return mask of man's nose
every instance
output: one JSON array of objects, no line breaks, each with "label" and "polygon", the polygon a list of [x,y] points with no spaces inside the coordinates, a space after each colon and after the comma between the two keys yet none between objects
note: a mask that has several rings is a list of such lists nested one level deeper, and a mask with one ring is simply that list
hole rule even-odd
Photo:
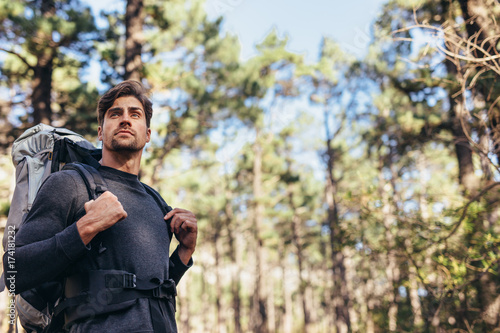
[{"label": "man's nose", "polygon": [[122,115],[120,124],[122,125],[126,125],[124,124],[131,126],[130,116],[129,116],[128,112],[124,112]]}]

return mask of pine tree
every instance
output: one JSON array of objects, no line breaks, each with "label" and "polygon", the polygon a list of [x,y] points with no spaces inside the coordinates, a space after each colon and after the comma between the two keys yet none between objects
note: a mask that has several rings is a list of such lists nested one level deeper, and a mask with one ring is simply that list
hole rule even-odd
[{"label": "pine tree", "polygon": [[[1,74],[5,79],[3,86],[11,91],[10,111],[20,114],[16,121],[23,122],[10,125],[14,127],[12,136],[3,138],[3,144],[7,144],[25,128],[38,123],[65,125],[74,129],[85,129],[85,133],[92,130],[88,122],[82,122],[89,110],[94,109],[97,96],[95,88],[82,83],[80,78],[82,74],[80,70],[88,64],[90,53],[93,47],[92,39],[96,38],[96,29],[90,8],[77,1],[41,0],[39,1],[1,1],[0,6],[0,19],[1,23],[0,34],[0,51],[4,52]],[[81,122],[78,127],[75,117]]]}]

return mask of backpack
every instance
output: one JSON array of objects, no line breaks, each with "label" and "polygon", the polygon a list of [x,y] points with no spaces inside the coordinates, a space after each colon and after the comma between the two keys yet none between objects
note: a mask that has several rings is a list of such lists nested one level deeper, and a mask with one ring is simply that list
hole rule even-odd
[{"label": "backpack", "polygon": [[[101,157],[101,150],[96,148],[80,135],[64,128],[56,128],[43,124],[39,124],[25,131],[19,138],[15,140],[12,149],[12,157],[16,170],[16,183],[3,239],[3,246],[5,251],[11,250],[15,245],[15,234],[25,219],[43,182],[51,173],[59,171],[63,168],[76,170],[81,176],[89,193],[89,199],[95,199],[106,190],[105,183],[97,169],[99,165],[98,161]],[[51,323],[55,304],[62,295],[62,285],[57,280],[23,292],[15,296],[15,308],[22,326],[29,332],[41,332],[47,329]],[[1,284],[5,283],[2,273]],[[5,289],[5,285],[0,285],[1,290]]]}]

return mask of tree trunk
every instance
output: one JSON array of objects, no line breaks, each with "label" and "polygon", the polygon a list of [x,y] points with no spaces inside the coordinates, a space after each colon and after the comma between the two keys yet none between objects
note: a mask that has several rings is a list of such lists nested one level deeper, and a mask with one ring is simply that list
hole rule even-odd
[{"label": "tree trunk", "polygon": [[300,218],[296,213],[297,209],[294,205],[294,199],[292,185],[288,185],[289,200],[292,211],[293,210],[294,214],[292,218],[292,242],[295,248],[295,253],[297,257],[298,268],[299,272],[299,290],[302,300],[302,311],[304,318],[304,327],[303,332],[305,333],[309,332],[309,328],[311,321],[310,316],[310,312],[306,300],[306,289],[309,284],[305,276],[303,247],[302,240],[304,237],[302,230],[302,222]]},{"label": "tree trunk", "polygon": [[[453,122],[453,134],[455,138],[455,144],[459,168],[459,180],[464,189],[466,197],[471,198],[476,195],[481,185],[480,179],[474,173],[474,168],[472,158],[472,151],[468,139],[465,135],[466,128],[462,125],[467,123],[465,118],[466,114],[464,108],[463,101],[458,101],[449,97]],[[495,52],[494,45],[489,45],[493,39],[488,40],[492,35],[497,34],[499,29],[497,24],[491,21],[488,4],[487,6],[482,0],[459,0],[462,11],[463,19],[467,22],[466,27],[468,37],[473,39],[476,44],[480,45],[489,52]],[[479,310],[486,326],[484,332],[496,328],[500,323],[500,316],[497,312],[490,310],[497,308],[497,302],[498,294],[492,285],[495,285],[494,279],[490,273],[484,273],[479,280],[476,280],[473,284],[478,293]],[[447,60],[445,62],[449,74],[454,75],[461,75],[455,66],[451,61]],[[476,218],[474,230],[471,233],[483,233],[485,228],[480,218]],[[493,135],[497,128],[496,119],[493,115],[490,115],[490,129]],[[469,232],[464,235],[465,246],[473,235]],[[480,58],[485,57],[484,53],[477,51],[473,56]],[[486,100],[489,93],[483,89],[481,93]]]},{"label": "tree trunk", "polygon": [[[237,248],[233,230],[234,226],[237,222],[234,218],[234,215],[232,207],[232,199],[233,195],[231,190],[226,187],[225,194],[225,213],[226,217],[225,222],[225,229],[227,230],[228,254],[233,267],[231,271],[231,288],[233,319],[234,333],[242,333],[241,324],[241,313],[240,282],[240,278],[241,266],[238,254],[238,248]],[[229,180],[226,180],[226,184],[228,184]]]},{"label": "tree trunk", "polygon": [[[331,266],[328,261],[328,258],[331,258],[331,254],[329,252],[328,242],[324,241],[325,237],[320,237],[320,248],[323,258],[321,266],[321,269],[323,276],[321,280],[323,281],[322,290],[323,288],[324,309],[325,315],[323,319],[325,329],[330,329],[334,326],[335,320],[335,313],[333,303],[333,273],[331,269]],[[324,223],[322,227],[328,228],[328,224]]]},{"label": "tree trunk", "polygon": [[458,101],[450,97],[450,104],[452,108],[453,119],[452,128],[452,133],[454,137],[455,148],[459,169],[459,181],[462,186],[467,197],[472,197],[476,194],[479,187],[479,178],[475,175],[472,154],[472,149],[469,142],[462,125],[462,120],[465,116],[464,106],[462,101]]},{"label": "tree trunk", "polygon": [[[500,28],[497,23],[492,20],[491,8],[495,4],[486,4],[484,0],[459,0],[460,5],[464,21],[467,22],[466,27],[468,37],[473,38],[475,43],[482,46],[483,49],[493,54],[494,52],[495,45],[491,43],[496,40],[490,38],[500,34]],[[482,58],[486,55],[477,51],[474,56],[478,58]]]},{"label": "tree trunk", "polygon": [[126,32],[125,49],[125,62],[124,66],[125,68],[124,79],[127,80],[131,79],[132,80],[141,81],[142,73],[142,61],[141,57],[142,53],[144,16],[143,7],[144,7],[143,0],[127,0],[125,19]]},{"label": "tree trunk", "polygon": [[[202,321],[200,325],[202,332],[213,332],[212,327],[214,326],[213,315],[210,310],[211,308],[209,293],[209,289],[210,287],[207,283],[206,279],[201,279],[201,284],[202,284],[201,288],[202,316],[201,314]],[[201,272],[204,277],[207,273],[207,269],[206,265],[202,264],[201,267],[202,272]]]},{"label": "tree trunk", "polygon": [[334,152],[331,146],[331,139],[327,138],[326,144],[327,152],[326,156],[327,160],[327,174],[326,199],[328,206],[328,221],[330,233],[330,243],[333,277],[333,303],[335,314],[335,326],[338,333],[348,333],[351,329],[349,313],[350,300],[346,280],[346,274],[344,262],[344,256],[341,250],[342,239],[338,211],[338,205],[336,199],[337,185],[333,175],[334,169]]},{"label": "tree trunk", "polygon": [[[466,28],[469,39],[473,39],[475,43],[491,54],[498,54],[495,43],[497,42],[500,29],[497,22],[492,19],[491,8],[494,4],[486,4],[484,0],[459,0],[462,11],[463,19],[467,22]],[[480,305],[481,316],[486,325],[484,332],[492,330],[500,326],[500,296],[497,290],[498,278],[487,272],[480,277],[474,284],[478,291],[478,298]],[[490,123],[489,124],[490,130],[493,136],[498,136],[499,127],[497,114],[489,114]],[[474,232],[481,233],[486,232],[485,227],[481,220],[477,219]],[[480,92],[487,102],[492,102],[488,100],[490,87],[481,86]],[[483,58],[487,55],[480,51],[478,51],[473,54],[477,58]],[[483,169],[487,168],[485,176],[488,181],[489,172],[489,166],[483,166]],[[496,211],[492,206],[490,214],[496,216]],[[481,142],[481,145],[488,146],[490,142]],[[479,180],[476,180],[476,188],[480,188]],[[499,150],[496,150],[497,156],[500,156]],[[497,113],[499,109],[495,109]],[[484,135],[481,139],[485,139]],[[472,194],[476,193],[471,191]]]},{"label": "tree trunk", "polygon": [[[52,90],[53,61],[56,55],[56,48],[52,47],[44,47],[37,55],[37,63],[34,69],[34,74],[32,88],[32,96],[31,96],[33,111],[33,118],[34,124],[42,123],[51,124],[52,118],[51,98]],[[41,3],[41,12],[44,17],[48,18],[55,15],[55,6],[53,0],[43,0]],[[52,36],[48,36],[45,32],[39,31],[37,33],[39,40],[48,42],[52,41]]]},{"label": "tree trunk", "polygon": [[[279,260],[282,270],[282,274],[283,278],[281,282],[282,286],[284,305],[284,311],[282,329],[283,333],[293,333],[293,305],[292,292],[287,285],[288,278],[288,266],[286,260]],[[281,244],[281,253],[284,253],[284,246],[285,245]]]},{"label": "tree trunk", "polygon": [[366,333],[375,333],[375,323],[373,317],[373,308],[369,308],[367,316],[366,329]]},{"label": "tree trunk", "polygon": [[422,306],[418,292],[419,286],[418,279],[417,270],[414,266],[410,264],[409,271],[409,291],[410,303],[412,308],[413,318],[413,324],[415,328],[422,328],[424,324],[422,313]]},{"label": "tree trunk", "polygon": [[275,305],[274,291],[273,280],[270,278],[268,278],[268,283],[265,284],[266,286],[267,303],[268,323],[268,331],[271,332],[276,332],[276,317],[275,308],[274,303]]},{"label": "tree trunk", "polygon": [[223,311],[221,302],[222,298],[222,292],[220,272],[220,268],[221,262],[220,258],[219,243],[220,223],[216,223],[214,233],[213,241],[215,261],[215,274],[216,278],[215,285],[215,297],[216,295],[215,301],[217,317],[216,328],[216,333],[221,333],[223,330]]},{"label": "tree trunk", "polygon": [[264,205],[262,201],[263,192],[262,187],[262,148],[259,141],[260,130],[256,128],[256,141],[253,145],[254,158],[253,165],[253,196],[254,200],[253,233],[255,244],[255,280],[254,284],[255,288],[252,305],[252,317],[251,324],[253,332],[260,333],[266,333],[268,329],[267,321],[266,300],[265,289],[266,291],[266,279],[264,267],[264,246],[261,231],[263,223],[264,213]]},{"label": "tree trunk", "polygon": [[38,62],[34,69],[33,88],[32,94],[33,116],[34,124],[43,123],[50,125],[52,120],[51,98],[52,84],[53,60],[54,55],[52,50],[51,50],[38,57]]},{"label": "tree trunk", "polygon": [[[356,281],[357,277],[356,270],[357,269],[356,264],[353,259],[356,255],[355,251],[350,247],[344,247],[343,251],[345,259],[344,261],[345,265],[346,273],[346,277],[347,293],[352,296],[354,300],[356,296],[356,291],[360,286]],[[360,322],[359,310],[354,308],[354,306],[350,305],[349,308],[349,315],[351,326],[350,332],[360,332]],[[356,301],[352,300],[351,304]]]},{"label": "tree trunk", "polygon": [[[416,328],[422,328],[424,324],[422,312],[422,306],[418,292],[419,286],[417,269],[413,263],[409,263],[409,270],[408,274],[409,284],[409,291],[410,303],[412,308],[413,318],[413,323]],[[427,182],[424,176],[427,169],[427,165],[425,156],[422,152],[418,154],[416,162],[416,167],[419,173],[419,178],[420,192],[418,197],[419,201],[419,210],[420,210],[423,223],[427,223],[429,219],[429,205],[426,197],[427,189]],[[408,239],[408,242],[405,242],[409,251],[406,251],[412,255],[413,251],[413,245],[412,241]]]},{"label": "tree trunk", "polygon": [[[386,274],[388,287],[387,292],[387,296],[389,304],[388,315],[388,329],[391,333],[397,331],[397,320],[399,308],[398,303],[398,289],[400,277],[400,269],[397,259],[396,238],[393,232],[395,225],[395,204],[396,198],[395,187],[393,183],[394,179],[388,182],[384,177],[383,172],[383,167],[388,167],[393,171],[391,156],[379,156],[379,186],[378,190],[382,200],[382,205],[383,223],[385,230],[386,249],[387,251],[385,260],[386,268]],[[388,160],[389,165],[384,165],[384,157]]]},{"label": "tree trunk", "polygon": [[[474,168],[472,160],[472,151],[469,140],[466,134],[467,114],[461,97],[455,98],[451,96],[453,92],[449,92],[449,96],[448,98],[450,107],[451,129],[454,140],[455,149],[459,170],[459,182],[462,186],[467,196],[473,196],[479,186],[477,178],[474,173]],[[460,76],[455,64],[449,59],[447,58],[444,60],[447,71],[450,76]],[[449,10],[449,0],[442,0],[441,4],[445,13]]]}]

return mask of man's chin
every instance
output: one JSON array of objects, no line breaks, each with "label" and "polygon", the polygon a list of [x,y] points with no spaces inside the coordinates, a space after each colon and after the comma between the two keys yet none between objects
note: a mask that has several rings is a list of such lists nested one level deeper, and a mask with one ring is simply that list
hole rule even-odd
[{"label": "man's chin", "polygon": [[130,143],[116,142],[111,143],[111,147],[114,151],[119,152],[130,153],[140,151],[144,148],[140,146],[136,143]]}]

